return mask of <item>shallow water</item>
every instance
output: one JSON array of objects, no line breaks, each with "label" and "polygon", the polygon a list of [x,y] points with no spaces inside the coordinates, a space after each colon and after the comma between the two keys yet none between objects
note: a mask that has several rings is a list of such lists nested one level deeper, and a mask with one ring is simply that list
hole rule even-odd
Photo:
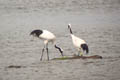
[{"label": "shallow water", "polygon": [[[119,80],[120,78],[119,73],[120,75],[120,25],[120,13],[120,6],[119,0],[97,0],[93,2],[92,0],[89,1],[85,0],[58,0],[60,1],[52,0],[43,0],[45,1],[37,0],[18,0],[18,2],[15,0],[0,0],[0,37],[0,80],[48,80],[46,79],[53,80]],[[28,35],[32,30],[37,29],[46,29],[54,33],[57,37],[57,44],[63,48],[66,56],[77,54],[76,50],[72,44],[70,35],[67,27],[68,23],[72,23],[72,29],[74,34],[80,37],[85,40],[88,44],[91,52],[87,55],[99,55],[103,56],[103,59],[90,59],[84,60],[80,59],[74,60],[52,60],[48,61],[45,53],[43,61],[39,61],[41,54],[41,50],[43,47],[43,41],[36,39],[33,41],[31,41],[31,36]],[[50,60],[57,57],[61,57],[60,53],[54,49],[53,45],[49,45]],[[8,68],[9,65],[18,65],[22,68]]]}]

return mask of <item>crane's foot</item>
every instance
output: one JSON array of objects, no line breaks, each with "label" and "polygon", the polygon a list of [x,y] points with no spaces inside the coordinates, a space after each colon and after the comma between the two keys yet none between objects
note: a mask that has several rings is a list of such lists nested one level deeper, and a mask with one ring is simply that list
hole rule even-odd
[{"label": "crane's foot", "polygon": [[62,56],[62,58],[67,58],[67,56]]},{"label": "crane's foot", "polygon": [[83,56],[83,53],[81,52],[77,55],[79,56]]}]

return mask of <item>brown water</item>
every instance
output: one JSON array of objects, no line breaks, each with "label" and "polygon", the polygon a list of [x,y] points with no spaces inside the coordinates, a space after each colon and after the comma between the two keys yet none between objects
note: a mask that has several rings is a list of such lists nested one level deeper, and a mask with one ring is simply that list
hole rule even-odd
[{"label": "brown water", "polygon": [[[120,80],[120,24],[120,1],[118,0],[61,0],[16,0],[0,0],[0,80],[57,80]],[[41,51],[43,47],[43,41],[36,39],[33,41],[31,41],[31,37],[29,35],[30,32],[35,29],[46,29],[54,33],[57,37],[57,44],[63,48],[66,56],[77,54],[77,50],[73,47],[67,26],[71,22],[74,34],[80,37],[85,40],[88,44],[91,52],[87,55],[99,55],[103,56],[103,59],[90,59],[84,60],[80,59],[74,60],[52,60],[48,61],[45,53],[43,61],[39,61],[41,55]],[[50,60],[57,57],[61,57],[60,53],[51,45],[49,45]],[[17,65],[22,67],[20,68],[6,68],[11,65]]]}]

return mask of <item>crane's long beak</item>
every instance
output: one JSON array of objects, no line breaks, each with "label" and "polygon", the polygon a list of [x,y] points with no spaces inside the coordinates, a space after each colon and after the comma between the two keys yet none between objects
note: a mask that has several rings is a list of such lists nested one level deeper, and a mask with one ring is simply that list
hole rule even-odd
[{"label": "crane's long beak", "polygon": [[34,36],[30,35],[30,41],[34,41]]},{"label": "crane's long beak", "polygon": [[61,51],[61,55],[64,56],[63,53],[63,51]]}]

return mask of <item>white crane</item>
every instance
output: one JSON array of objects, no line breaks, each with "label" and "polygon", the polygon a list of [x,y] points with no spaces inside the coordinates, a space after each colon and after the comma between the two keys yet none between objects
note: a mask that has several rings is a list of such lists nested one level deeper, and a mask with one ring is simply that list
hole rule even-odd
[{"label": "white crane", "polygon": [[71,24],[68,24],[68,28],[70,31],[70,32],[72,39],[73,45],[77,48],[78,52],[78,55],[83,56],[82,49],[84,53],[85,50],[87,55],[89,51],[88,46],[84,40],[79,38],[80,37],[78,37],[74,35],[73,34],[71,27]]},{"label": "white crane", "polygon": [[55,40],[56,42],[56,38],[54,34],[46,30],[42,30],[36,29],[38,30],[34,30],[29,34],[32,35],[34,37],[36,37],[40,39],[44,40],[44,46],[42,50],[42,54],[40,60],[42,60],[44,50],[46,47],[47,55],[48,61],[49,59],[48,47],[48,43],[51,42],[53,43],[55,48],[59,50],[62,56],[63,56],[63,49],[57,46]]}]

